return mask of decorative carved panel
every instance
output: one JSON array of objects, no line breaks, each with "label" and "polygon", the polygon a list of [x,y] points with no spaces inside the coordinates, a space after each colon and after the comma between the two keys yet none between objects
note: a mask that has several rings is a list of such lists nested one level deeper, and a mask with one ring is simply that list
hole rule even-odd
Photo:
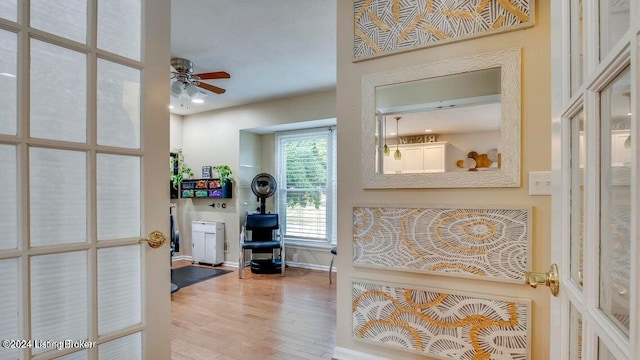
[{"label": "decorative carved panel", "polygon": [[525,360],[530,358],[530,336],[528,328],[530,321],[530,301],[525,299],[515,299],[499,298],[475,294],[451,293],[433,289],[420,289],[404,286],[369,282],[361,280],[354,280],[352,290],[352,307],[353,337],[357,340],[445,359],[467,360],[488,359]]},{"label": "decorative carved panel", "polygon": [[456,41],[534,26],[534,0],[362,0],[354,2],[354,59],[358,60]]},{"label": "decorative carved panel", "polygon": [[391,270],[420,272],[441,275],[477,278],[487,280],[523,283],[524,273],[529,270],[530,258],[530,210],[520,208],[448,208],[436,207],[432,208],[384,207],[353,207],[353,265],[360,266],[382,268]]}]

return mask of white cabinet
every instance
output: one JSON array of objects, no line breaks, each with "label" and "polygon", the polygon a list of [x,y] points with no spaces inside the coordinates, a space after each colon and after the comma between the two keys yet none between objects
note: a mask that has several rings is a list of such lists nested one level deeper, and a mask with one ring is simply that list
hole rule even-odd
[{"label": "white cabinet", "polygon": [[395,147],[391,146],[390,155],[383,157],[384,174],[420,173],[441,172],[446,172],[446,150],[447,142],[435,142],[433,143],[411,144],[400,145],[398,148],[402,155],[400,161],[394,158]]},{"label": "white cabinet", "polygon": [[612,130],[611,151],[612,151],[611,156],[612,166],[621,166],[630,165],[632,160],[631,153],[630,130]]},{"label": "white cabinet", "polygon": [[192,259],[194,263],[201,263],[214,265],[218,265],[224,263],[224,223],[220,222],[198,221],[192,221]]},{"label": "white cabinet", "polygon": [[424,168],[424,150],[422,146],[418,147],[401,147],[400,149],[402,156],[402,173],[418,173],[423,172]]},{"label": "white cabinet", "polygon": [[[611,162],[610,166],[630,166],[631,160],[631,149],[630,145],[631,141],[630,137],[631,131],[627,129],[625,130],[611,130],[611,153],[605,157],[610,157]],[[585,155],[584,134],[579,134],[579,145],[580,167],[583,168],[584,166]]]},{"label": "white cabinet", "polygon": [[423,168],[424,172],[446,172],[446,143],[439,143],[431,146],[425,146],[423,150],[424,152],[424,159]]},{"label": "white cabinet", "polygon": [[394,157],[395,148],[390,150],[390,155],[383,155],[383,168],[385,174],[389,174],[402,173],[403,165],[403,160],[395,160]]}]

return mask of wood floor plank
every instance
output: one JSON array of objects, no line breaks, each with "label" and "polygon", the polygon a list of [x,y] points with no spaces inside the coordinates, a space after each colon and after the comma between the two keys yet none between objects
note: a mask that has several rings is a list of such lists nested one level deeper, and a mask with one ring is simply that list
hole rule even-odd
[{"label": "wood floor plank", "polygon": [[[172,311],[171,340],[173,360],[262,360],[266,359],[291,360],[330,360],[335,346],[336,308],[335,283],[328,284],[327,272],[288,267],[286,276],[251,274],[247,268],[244,279],[237,279],[237,269],[228,268],[233,272],[183,288],[172,294]],[[174,262],[174,267],[190,265],[189,261]]]}]

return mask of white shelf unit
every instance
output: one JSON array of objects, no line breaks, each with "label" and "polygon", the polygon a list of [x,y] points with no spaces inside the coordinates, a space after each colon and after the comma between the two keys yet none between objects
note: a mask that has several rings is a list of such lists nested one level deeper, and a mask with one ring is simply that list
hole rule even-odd
[{"label": "white shelf unit", "polygon": [[224,223],[220,222],[202,221],[192,221],[192,259],[194,263],[208,264],[216,266],[222,264],[224,261]]},{"label": "white shelf unit", "polygon": [[397,146],[403,157],[399,160],[394,159],[395,146],[390,146],[390,155],[384,156],[383,165],[385,174],[431,173],[438,172],[443,172],[447,171],[446,164],[446,159],[447,141],[439,142],[415,144],[405,144]]}]

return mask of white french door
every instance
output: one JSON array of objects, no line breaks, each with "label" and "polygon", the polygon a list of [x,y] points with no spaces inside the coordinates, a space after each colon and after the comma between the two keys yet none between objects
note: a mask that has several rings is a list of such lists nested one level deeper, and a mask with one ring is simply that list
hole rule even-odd
[{"label": "white french door", "polygon": [[640,20],[638,2],[627,0],[565,0],[552,2],[552,148],[553,192],[552,261],[559,264],[561,289],[558,298],[552,298],[551,360],[579,359],[630,360],[640,359],[640,307],[638,266],[640,257],[638,243],[639,237],[638,152],[638,67]]},{"label": "white french door", "polygon": [[154,249],[139,241],[154,229],[168,234],[167,155],[169,151],[168,79],[170,0],[1,0],[0,6],[0,156],[2,160],[0,178],[0,359],[133,359],[170,359],[169,335],[169,252],[167,245]]}]

